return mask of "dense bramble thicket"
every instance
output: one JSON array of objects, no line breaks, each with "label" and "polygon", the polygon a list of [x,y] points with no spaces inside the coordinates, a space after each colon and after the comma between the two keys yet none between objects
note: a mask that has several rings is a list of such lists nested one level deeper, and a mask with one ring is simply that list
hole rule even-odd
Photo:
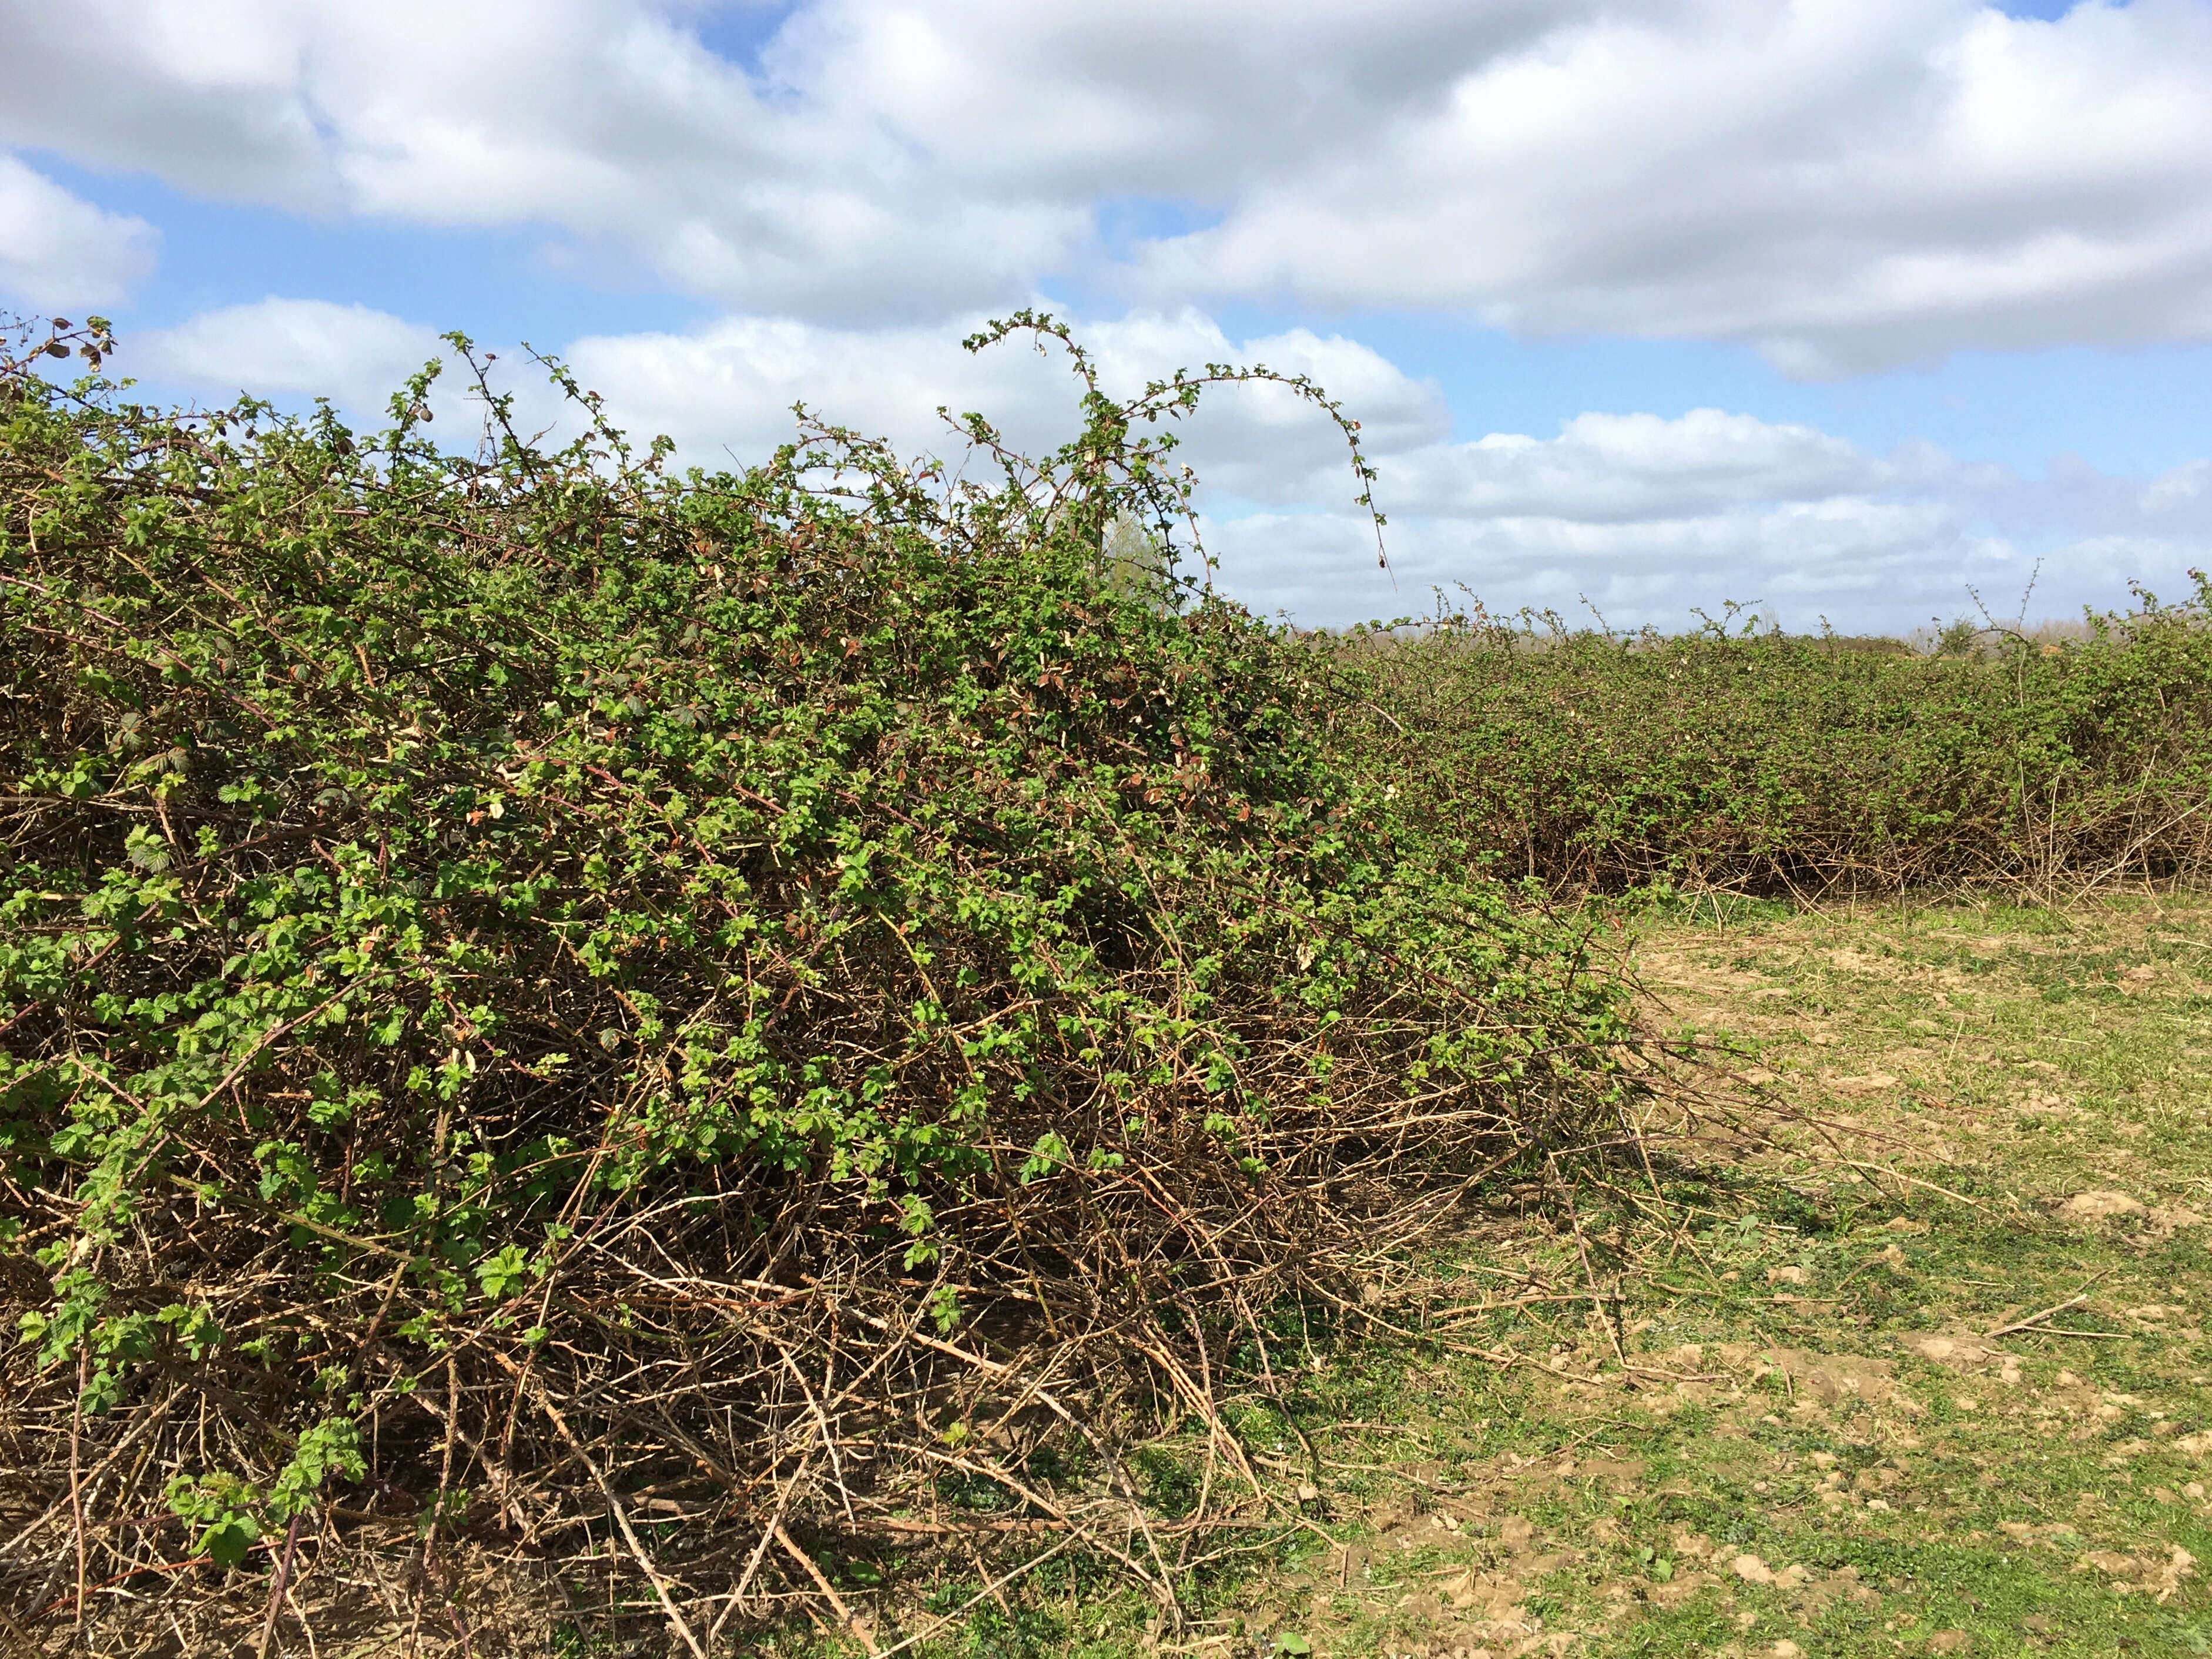
[{"label": "dense bramble thicket", "polygon": [[1443,826],[1495,854],[1498,867],[1571,889],[1711,885],[1778,895],[1900,890],[2002,883],[2066,886],[2117,878],[2171,878],[2203,871],[2212,848],[2212,584],[2201,575],[2191,602],[2094,619],[2080,637],[2042,641],[1993,628],[1932,656],[1893,644],[1709,628],[1680,636],[1505,625],[1464,617],[1405,638],[1370,635],[1352,641],[1349,659],[1374,687],[1358,746],[1377,774],[1403,782]]},{"label": "dense bramble thicket", "polygon": [[[1483,1161],[1585,1132],[1625,1098],[1623,1003],[1567,932],[1517,908],[1328,750],[1334,658],[1214,599],[1101,558],[1107,526],[1175,496],[1134,420],[1189,406],[1182,380],[1120,406],[1088,389],[1079,441],[993,489],[957,486],[830,430],[746,475],[674,475],[604,429],[555,454],[516,439],[496,398],[477,457],[427,441],[426,375],[374,439],[250,404],[202,417],[131,405],[92,381],[64,392],[17,366],[0,380],[0,1174],[7,1353],[0,1596],[21,1614],[105,1621],[104,1652],[178,1628],[210,1651],[240,1638],[224,1620],[293,1618],[288,1586],[320,1561],[318,1595],[389,1594],[466,1632],[455,1559],[511,1540],[702,1644],[709,1626],[823,1583],[802,1540],[826,1530],[956,1536],[975,1508],[1018,1512],[1172,1592],[1216,1518],[1272,1512],[1212,1401],[1228,1377],[1271,1389],[1267,1304],[1400,1238]],[[1164,1413],[1216,1424],[1182,1520],[1149,1522],[1118,1449]],[[276,1581],[240,1598],[219,1570],[242,1562]]]}]

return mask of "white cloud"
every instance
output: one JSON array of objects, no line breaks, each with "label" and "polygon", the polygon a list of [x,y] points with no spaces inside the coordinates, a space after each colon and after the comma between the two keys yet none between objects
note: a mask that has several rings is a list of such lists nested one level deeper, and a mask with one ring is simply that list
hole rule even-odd
[{"label": "white cloud", "polygon": [[[1970,586],[2005,611],[2036,573],[2037,616],[2124,603],[2131,578],[2173,594],[2190,564],[2212,564],[2212,460],[2132,479],[2063,459],[2037,478],[1960,460],[1923,443],[1879,456],[1819,428],[1705,408],[1679,416],[1586,412],[1547,437],[1506,433],[1455,441],[1440,392],[1356,340],[1304,331],[1239,342],[1200,312],[1142,313],[1082,328],[1107,390],[1123,396],[1182,365],[1258,360],[1320,380],[1360,415],[1376,467],[1393,568],[1375,568],[1371,525],[1346,506],[1352,489],[1340,437],[1322,414],[1267,388],[1217,388],[1186,424],[1183,451],[1207,484],[1207,538],[1226,590],[1259,608],[1324,625],[1426,609],[1431,588],[1464,586],[1498,611],[1526,605],[1573,610],[1585,596],[1614,622],[1676,626],[1728,599],[1771,604],[1788,626],[1901,630],[1968,608]],[[821,417],[960,464],[965,446],[935,410],[981,410],[1026,453],[1040,453],[1073,434],[1079,386],[1062,361],[1013,340],[975,356],[946,328],[837,327],[785,319],[732,318],[694,333],[586,337],[562,355],[631,434],[669,433],[683,462],[711,467],[758,461],[794,433],[791,404],[803,398]],[[438,348],[428,329],[361,307],[275,299],[204,315],[126,346],[125,368],[217,395],[331,393],[359,420],[375,421],[389,391]],[[503,352],[501,374],[533,424],[559,414],[532,368]],[[460,389],[448,384],[441,428],[471,432]],[[969,459],[971,471],[996,478],[988,458]]]},{"label": "white cloud", "polygon": [[325,396],[360,419],[373,420],[405,378],[445,350],[433,330],[362,306],[276,297],[198,314],[178,326],[124,339],[117,366],[131,374],[225,398],[242,391],[261,397]]},{"label": "white cloud", "polygon": [[224,199],[262,201],[295,207],[333,205],[314,110],[300,82],[306,5],[252,0],[0,0],[0,16],[17,66],[0,108],[0,142],[49,147],[89,166],[116,171],[143,169],[188,190]]},{"label": "white cloud", "polygon": [[2212,331],[2212,9],[2196,0],[2142,0],[2124,9],[2085,3],[2056,23],[2018,20],[1957,0],[1804,0],[1789,6],[1711,1],[1663,15],[1611,15],[1559,28],[1540,47],[1472,65],[1443,106],[1384,120],[1371,140],[1262,184],[1213,228],[1159,246],[1151,256],[1157,279],[1176,288],[1288,289],[1316,301],[1462,307],[1513,327],[1752,340],[1789,372],[1813,374],[1877,366],[1962,346],[2200,337]]},{"label": "white cloud", "polygon": [[[146,169],[197,193],[431,225],[544,227],[551,258],[600,279],[669,283],[748,310],[823,319],[933,318],[1018,301],[1055,277],[1122,291],[1167,309],[1209,295],[1296,296],[1322,306],[1433,307],[1514,327],[1752,341],[1792,374],[1847,372],[1954,349],[2212,336],[2212,0],[2086,1],[2057,22],[2021,21],[1967,0],[1392,0],[1352,7],[1315,0],[807,0],[746,64],[702,44],[706,0],[390,0],[374,8],[302,0],[0,0],[12,46],[40,71],[12,80],[0,142],[46,145],[100,167]],[[1100,223],[1164,202],[1205,228],[1144,242],[1118,266]]]},{"label": "white cloud", "polygon": [[[1080,387],[1057,347],[1041,357],[1020,337],[971,355],[959,343],[981,315],[957,325],[850,329],[768,317],[731,318],[694,334],[592,337],[577,341],[566,355],[579,374],[636,432],[667,432],[694,460],[758,459],[794,432],[792,404],[802,399],[823,419],[890,438],[905,453],[957,453],[964,443],[935,411],[982,412],[1025,453],[1039,453],[1073,436]],[[1432,382],[1416,380],[1361,343],[1303,330],[1234,343],[1204,313],[1188,309],[1172,313],[1139,313],[1078,331],[1109,392],[1129,397],[1152,379],[1209,362],[1262,363],[1286,375],[1308,374],[1346,405],[1377,451],[1435,440],[1449,428],[1442,393]],[[1325,416],[1280,387],[1223,387],[1205,392],[1197,415],[1159,428],[1177,433],[1182,459],[1218,488],[1262,500],[1305,499],[1313,474],[1330,480],[1323,500],[1352,494],[1346,445]]]},{"label": "white cloud", "polygon": [[142,219],[108,213],[82,200],[13,157],[0,153],[0,297],[43,310],[73,309],[112,305],[125,297],[131,287],[151,270],[158,250],[159,234]]},{"label": "white cloud", "polygon": [[557,235],[548,258],[600,279],[661,282],[766,308],[821,315],[943,312],[1025,291],[1034,272],[1059,266],[1087,234],[1086,202],[969,190],[919,151],[915,139],[793,84],[766,82],[706,51],[688,27],[689,8],[628,0],[391,0],[373,8],[300,0],[87,0],[68,7],[0,0],[0,16],[23,61],[40,64],[0,107],[0,140],[47,145],[99,167],[146,170],[201,196],[434,226],[544,226]]},{"label": "white cloud", "polygon": [[1434,447],[1391,459],[1383,467],[1382,490],[1399,510],[1455,517],[1511,518],[1567,516],[1590,525],[1672,518],[1760,501],[1822,499],[1874,489],[1889,481],[1892,471],[1844,441],[1802,425],[1775,423],[1702,408],[1673,421],[1650,415],[1585,414],[1566,422],[1559,439],[1542,441],[1520,434],[1493,434],[1470,444]]},{"label": "white cloud", "polygon": [[[582,336],[559,354],[585,386],[605,396],[610,417],[639,440],[662,432],[675,439],[682,461],[709,467],[757,464],[796,434],[798,402],[821,420],[889,439],[902,454],[962,457],[968,441],[945,417],[981,412],[1019,452],[1042,456],[1076,434],[1082,386],[1060,346],[1041,352],[1025,334],[972,353],[961,342],[988,320],[981,314],[929,326],[836,326],[780,317],[733,316],[691,332]],[[121,370],[196,396],[328,397],[355,422],[374,424],[402,379],[446,349],[431,328],[362,306],[275,297],[198,314],[179,325],[124,338]],[[1449,431],[1449,414],[1435,382],[1414,380],[1364,343],[1305,329],[1235,341],[1202,312],[1138,313],[1075,330],[1109,395],[1133,397],[1151,380],[1208,363],[1261,364],[1285,376],[1308,376],[1345,404],[1372,454],[1432,445]],[[1196,412],[1144,429],[1177,436],[1176,461],[1191,464],[1217,492],[1267,502],[1346,501],[1357,491],[1344,439],[1323,412],[1280,386],[1260,384],[1206,387]],[[499,345],[498,386],[514,393],[525,423],[564,428],[561,401],[523,354]],[[433,404],[451,425],[471,397],[449,368]]]},{"label": "white cloud", "polygon": [[[1206,531],[1224,588],[1261,610],[1328,625],[1426,609],[1432,587],[1466,586],[1502,611],[1526,605],[1575,611],[1585,596],[1614,622],[1678,626],[1727,599],[1768,603],[1790,626],[1901,630],[1971,609],[1970,586],[2006,611],[2033,578],[2038,617],[2125,603],[2130,579],[2179,593],[2188,565],[2212,563],[2212,462],[2193,463],[2151,479],[2120,477],[2068,460],[2033,478],[1915,443],[1881,456],[1816,428],[1705,408],[1679,416],[1586,412],[1546,438],[1508,432],[1456,441],[1441,393],[1355,339],[1307,332],[1237,341],[1202,313],[1187,310],[1081,325],[1108,390],[1124,394],[1180,365],[1255,361],[1316,377],[1364,421],[1393,568],[1376,569],[1370,525],[1351,510],[1342,442],[1319,413],[1279,396],[1214,391],[1187,424],[1182,455],[1198,469],[1214,510]],[[1012,341],[976,356],[958,349],[958,328],[837,328],[780,319],[734,319],[689,336],[599,337],[576,343],[570,361],[632,429],[669,431],[692,460],[754,459],[791,434],[790,403],[802,397],[825,417],[957,460],[960,445],[933,411],[981,410],[1033,453],[1071,430],[1075,386],[1062,365]]]},{"label": "white cloud", "polygon": [[2017,488],[2017,507],[2021,518],[2075,526],[2127,538],[2147,534],[2196,538],[2212,545],[2212,461],[2197,460],[2170,470],[2150,480],[2110,476],[2069,455],[2052,462],[2044,479]]},{"label": "white cloud", "polygon": [[2136,505],[2143,516],[2154,521],[2212,535],[2212,460],[2198,460],[2169,471],[2139,489]]},{"label": "white cloud", "polygon": [[1728,600],[1768,605],[1790,627],[1903,631],[1932,617],[1971,611],[1975,591],[2005,615],[2033,580],[2037,617],[2124,605],[2131,580],[2179,593],[2188,567],[2212,563],[2212,463],[2196,462],[2148,481],[2107,475],[2077,461],[2062,461],[2033,479],[1999,467],[1968,465],[1923,444],[1881,458],[1814,428],[1701,409],[1678,418],[1585,413],[1549,440],[1509,434],[1419,447],[1383,458],[1376,495],[1392,517],[1390,573],[1373,570],[1364,521],[1334,510],[1247,516],[1214,524],[1209,534],[1226,590],[1263,610],[1285,609],[1305,623],[1334,623],[1425,611],[1433,589],[1465,590],[1501,613],[1528,606],[1576,612],[1585,599],[1613,623],[1679,626]]},{"label": "white cloud", "polygon": [[2128,605],[2130,583],[2141,580],[2169,599],[2189,589],[2185,570],[2207,562],[2206,538],[2114,535],[2023,538],[1974,530],[1970,502],[1905,502],[1844,496],[1832,501],[1733,509],[1687,520],[1601,526],[1558,520],[1393,520],[1390,573],[1376,571],[1363,523],[1334,515],[1255,516],[1210,527],[1222,590],[1265,612],[1284,611],[1307,626],[1429,613],[1439,592],[1447,608],[1477,598],[1496,616],[1530,607],[1587,623],[1595,614],[1618,626],[1691,627],[1699,609],[1717,616],[1728,600],[1755,605],[1795,631],[1830,624],[1845,632],[1904,634],[1931,619],[1974,614],[1978,592],[2001,617],[2013,615],[2033,582],[2029,621]]}]

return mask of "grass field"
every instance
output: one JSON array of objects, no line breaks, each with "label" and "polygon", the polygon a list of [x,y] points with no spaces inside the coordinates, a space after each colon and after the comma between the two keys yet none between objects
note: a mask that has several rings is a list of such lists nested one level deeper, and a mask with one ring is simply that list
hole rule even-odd
[{"label": "grass field", "polygon": [[[1437,1260],[1406,1266],[1360,1337],[1314,1359],[1287,1391],[1269,1473],[1314,1487],[1310,1528],[1281,1565],[1199,1588],[1192,1629],[1164,1639],[1132,1599],[1094,1599],[1069,1581],[971,1618],[938,1649],[972,1656],[1127,1652],[1589,1656],[2203,1653],[2212,1650],[2212,1352],[2205,1345],[2212,1231],[2212,902],[2168,896],[2108,899],[2062,910],[1961,904],[1813,914],[1739,904],[1642,921],[1634,958],[1663,1018],[1739,1044],[1741,1076],[1770,1108],[1719,1111],[1656,1164],[1640,1204],[1579,1192],[1581,1242],[1538,1188],[1505,1194]],[[1591,1287],[1618,1297],[1616,1322],[1592,1316]]]}]

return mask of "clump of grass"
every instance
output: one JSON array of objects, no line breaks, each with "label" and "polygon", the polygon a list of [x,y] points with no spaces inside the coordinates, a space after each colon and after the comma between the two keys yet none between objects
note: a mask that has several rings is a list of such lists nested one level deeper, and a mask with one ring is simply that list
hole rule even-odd
[{"label": "clump of grass", "polygon": [[[16,358],[0,374],[0,1153],[9,1444],[5,1598],[114,1650],[178,1629],[210,1649],[276,1630],[302,1584],[373,1583],[471,1640],[458,1560],[486,1550],[700,1650],[731,1623],[802,1597],[863,1628],[890,1547],[918,1539],[1078,1543],[1166,1604],[1218,1526],[1281,1520],[1217,1407],[1228,1365],[1274,1376],[1257,1310],[1293,1285],[1339,1296],[1346,1261],[1418,1231],[1473,1170],[1611,1120],[1630,1016],[1574,933],[1522,910],[1329,747],[1333,665],[1297,639],[1109,547],[1109,526],[1185,504],[1141,422],[1188,408],[1200,383],[1181,378],[1116,404],[1083,374],[1081,435],[1037,463],[968,428],[1006,477],[986,489],[821,427],[754,472],[678,475],[602,423],[565,450],[525,442],[462,340],[487,406],[483,448],[459,456],[428,441],[426,369],[373,436],[248,402],[209,415],[138,406],[97,380],[58,388]],[[1147,1519],[1125,1449],[1168,1421],[1196,1419],[1206,1449],[1171,1521]]]},{"label": "clump of grass", "polygon": [[1711,624],[1686,635],[1569,629],[1557,621],[1459,617],[1413,635],[1358,635],[1350,653],[1376,688],[1358,739],[1376,769],[1420,795],[1425,807],[1510,869],[1570,889],[1717,888],[1788,896],[2008,885],[2078,889],[2115,879],[2172,879],[2201,873],[2212,850],[2212,581],[2200,574],[2187,601],[2088,618],[2076,633],[1952,630],[1929,650]]}]

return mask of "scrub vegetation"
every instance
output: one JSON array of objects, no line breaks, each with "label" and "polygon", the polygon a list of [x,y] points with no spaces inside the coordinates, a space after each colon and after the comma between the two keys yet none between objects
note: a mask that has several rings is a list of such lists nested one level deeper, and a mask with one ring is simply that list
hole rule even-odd
[{"label": "scrub vegetation", "polygon": [[1056,324],[1024,314],[971,343],[1033,341],[1073,365],[1079,437],[1033,461],[969,416],[958,473],[817,423],[761,469],[709,476],[630,447],[555,363],[585,434],[562,447],[521,436],[489,359],[453,341],[485,417],[481,444],[433,443],[427,368],[373,434],[248,403],[208,413],[141,406],[99,377],[105,325],[21,332],[0,385],[0,1643],[40,1653],[1875,1653],[2205,1646],[2202,1246],[2206,915],[2197,902],[2212,692],[2207,593],[2043,641],[1959,629],[1935,653],[1740,634],[1625,637],[1464,620],[1346,639],[1293,633],[1213,596],[1170,552],[1190,500],[1170,429],[1210,385],[1276,375],[1217,365],[1115,402]]},{"label": "scrub vegetation", "polygon": [[2063,631],[1956,623],[1917,650],[1899,641],[1787,635],[1719,619],[1684,635],[1567,629],[1555,617],[1498,622],[1475,611],[1402,636],[1388,631],[1357,635],[1357,653],[1376,680],[1363,745],[1455,833],[1494,853],[1498,866],[1564,889],[1613,891],[1662,885],[1815,898],[2007,886],[2053,892],[2124,879],[2172,880],[2201,872],[2212,848],[2212,590],[2202,574],[2180,605],[2143,594],[2132,614],[2094,617]]},{"label": "scrub vegetation", "polygon": [[[1048,321],[1006,325],[1070,355],[1085,427],[1066,450],[1032,464],[974,420],[958,434],[1003,473],[976,487],[826,428],[747,475],[677,474],[598,421],[568,448],[534,447],[487,388],[483,447],[459,455],[429,441],[427,372],[374,436],[248,404],[195,417],[12,369],[0,386],[0,636],[10,672],[0,723],[0,1155],[7,1207],[6,1607],[27,1628],[61,1623],[97,1646],[272,1641],[318,1603],[337,1630],[412,1601],[442,1638],[512,1646],[465,1612],[471,1559],[705,1647],[798,1600],[866,1628],[809,1552],[823,1536],[994,1540],[1006,1503],[1115,1565],[1176,1616],[1178,1579],[1290,1516],[1222,1418],[1223,1390],[1270,1374],[1279,1305],[1352,1295],[1357,1261],[1429,1228],[1485,1168],[1619,1130],[1642,1092],[1626,995],[1590,966],[1585,930],[1520,903],[1332,747],[1330,662],[1301,640],[1103,547],[1123,520],[1172,520],[1186,488],[1149,432],[1227,368],[1113,403]],[[1191,1420],[1212,1431],[1188,1492],[1166,1507],[1132,1448]],[[100,328],[39,348],[104,351]]]}]

